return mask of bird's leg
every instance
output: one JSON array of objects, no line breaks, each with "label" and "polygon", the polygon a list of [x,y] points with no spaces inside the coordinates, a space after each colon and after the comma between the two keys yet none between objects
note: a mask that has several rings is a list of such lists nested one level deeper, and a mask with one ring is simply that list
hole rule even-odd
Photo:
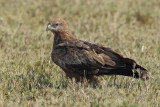
[{"label": "bird's leg", "polygon": [[114,87],[116,84],[116,74],[114,77]]},{"label": "bird's leg", "polygon": [[68,78],[73,79],[74,78],[76,82],[80,82],[82,79],[82,78],[79,74],[67,71],[64,71],[66,75],[66,77],[70,77]]},{"label": "bird's leg", "polygon": [[86,72],[84,69],[83,81],[86,82],[87,81]]}]

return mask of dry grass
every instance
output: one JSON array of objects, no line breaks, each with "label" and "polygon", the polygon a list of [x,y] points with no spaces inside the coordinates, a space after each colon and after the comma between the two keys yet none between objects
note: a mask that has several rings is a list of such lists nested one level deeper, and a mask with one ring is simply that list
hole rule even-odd
[{"label": "dry grass", "polygon": [[[0,106],[8,106],[12,107],[23,106],[36,106],[40,107],[57,106],[69,107],[73,106],[90,107],[105,107],[103,106],[112,107],[116,106],[123,107],[160,107],[160,101],[160,57],[160,0],[102,0],[87,0],[67,0],[69,1],[61,0],[0,0]],[[45,31],[48,21],[60,17],[67,20],[74,36],[80,39],[103,44],[122,54],[126,57],[129,57],[134,59],[149,70],[150,80],[146,82],[127,77],[117,76],[116,78],[116,82],[114,85],[114,76],[106,76],[99,78],[99,83],[94,82],[90,84],[80,83],[76,84],[75,82],[65,78],[63,71],[52,62],[50,56],[52,45],[52,34]]]}]

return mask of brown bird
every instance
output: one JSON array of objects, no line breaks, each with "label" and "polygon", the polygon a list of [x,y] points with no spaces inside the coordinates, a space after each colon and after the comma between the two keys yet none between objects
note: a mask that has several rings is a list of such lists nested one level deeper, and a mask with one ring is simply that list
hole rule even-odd
[{"label": "brown bird", "polygon": [[60,67],[65,72],[67,77],[71,78],[75,78],[76,81],[81,81],[84,77],[89,80],[90,78],[91,80],[94,76],[109,75],[119,75],[128,76],[136,78],[140,78],[143,80],[147,80],[148,78],[146,69],[139,65],[133,60],[128,58],[125,58],[119,54],[113,51],[109,48],[102,45],[91,43],[89,42],[76,39],[71,33],[67,23],[62,19],[56,19],[48,23],[46,30],[48,31],[50,30],[54,35],[53,47],[51,55],[51,57],[54,63]]}]

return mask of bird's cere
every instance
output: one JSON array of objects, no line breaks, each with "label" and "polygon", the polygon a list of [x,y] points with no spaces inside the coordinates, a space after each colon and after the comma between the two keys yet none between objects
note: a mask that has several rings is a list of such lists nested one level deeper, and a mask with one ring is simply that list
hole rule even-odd
[{"label": "bird's cere", "polygon": [[52,29],[53,29],[51,25],[49,24],[46,29],[46,31],[48,31]]},{"label": "bird's cere", "polygon": [[49,23],[48,28],[51,28],[51,25]]}]

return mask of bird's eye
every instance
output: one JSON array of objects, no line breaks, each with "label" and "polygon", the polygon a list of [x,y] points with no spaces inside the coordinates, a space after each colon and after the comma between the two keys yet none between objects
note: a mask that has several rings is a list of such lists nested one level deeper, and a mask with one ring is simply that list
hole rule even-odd
[{"label": "bird's eye", "polygon": [[58,26],[58,23],[54,24],[57,26]]}]

